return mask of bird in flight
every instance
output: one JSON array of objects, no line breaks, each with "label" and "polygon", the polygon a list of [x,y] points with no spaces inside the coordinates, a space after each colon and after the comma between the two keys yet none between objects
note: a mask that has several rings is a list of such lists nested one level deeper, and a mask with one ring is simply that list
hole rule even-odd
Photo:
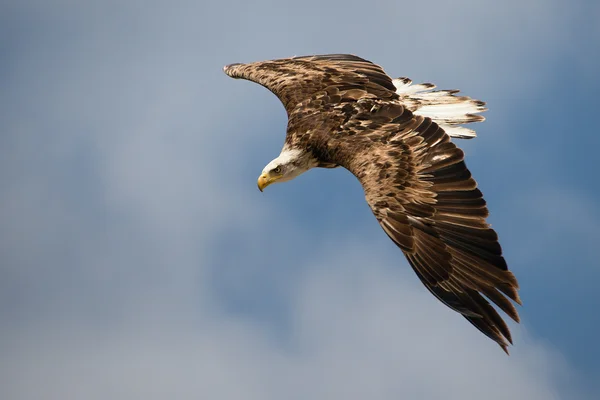
[{"label": "bird in flight", "polygon": [[508,353],[507,346],[512,340],[509,328],[489,300],[518,323],[519,317],[513,302],[521,305],[516,277],[508,270],[496,233],[486,221],[488,210],[484,199],[464,161],[464,154],[450,138],[475,138],[475,132],[460,125],[485,120],[479,113],[485,111],[485,103],[457,94],[457,90],[435,90],[432,84],[413,84],[409,78],[391,79],[380,66],[353,55],[333,54],[299,57],[225,66],[223,71],[231,77],[253,81],[267,88],[279,98],[287,111],[288,121],[286,138],[280,155],[266,165],[258,179],[258,187],[261,191],[271,184],[288,181],[313,168],[346,168],[360,181],[368,204],[383,230],[402,251],[422,283],[436,298],[461,315]]}]

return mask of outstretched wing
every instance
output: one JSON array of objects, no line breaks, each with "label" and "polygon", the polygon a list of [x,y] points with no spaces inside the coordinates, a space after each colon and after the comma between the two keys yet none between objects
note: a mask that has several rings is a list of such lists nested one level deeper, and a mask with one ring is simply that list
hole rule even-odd
[{"label": "outstretched wing", "polygon": [[462,315],[482,332],[507,351],[507,342],[512,343],[509,327],[486,299],[490,300],[518,323],[520,317],[510,299],[520,304],[517,280],[507,267],[496,232],[487,224],[488,209],[480,191],[465,164],[463,152],[452,143],[448,135],[429,118],[413,114],[399,105],[374,100],[357,102],[338,134],[343,137],[338,147],[344,148],[335,161],[355,174],[363,185],[368,203],[384,231],[401,248],[417,275],[430,292],[445,304]]},{"label": "outstretched wing", "polygon": [[396,89],[390,77],[385,73],[381,67],[359,57],[351,55],[338,54],[307,56],[242,64],[232,64],[224,67],[224,72],[231,77],[245,79],[255,82],[267,88],[280,99],[289,115],[298,104],[308,99],[316,93],[330,87],[335,87],[343,92],[352,89],[359,89],[381,99],[397,99]]},{"label": "outstretched wing", "polygon": [[[385,232],[402,250],[422,282],[438,299],[457,312],[506,350],[511,337],[508,327],[488,299],[518,322],[518,313],[510,300],[520,304],[516,278],[508,269],[496,234],[486,222],[488,211],[484,200],[464,162],[463,152],[450,142],[449,136],[431,118],[438,120],[452,130],[450,134],[457,137],[472,137],[475,133],[456,125],[483,119],[475,114],[484,110],[483,103],[455,95],[454,91],[421,92],[432,86],[407,88],[397,87],[379,66],[355,56],[347,55],[327,55],[302,57],[225,66],[224,71],[231,77],[251,80],[268,88],[281,100],[289,116],[287,141],[292,145],[308,149],[325,166],[344,166],[357,176],[364,188],[367,201]],[[411,101],[415,103],[415,114],[404,107],[411,107]]]}]

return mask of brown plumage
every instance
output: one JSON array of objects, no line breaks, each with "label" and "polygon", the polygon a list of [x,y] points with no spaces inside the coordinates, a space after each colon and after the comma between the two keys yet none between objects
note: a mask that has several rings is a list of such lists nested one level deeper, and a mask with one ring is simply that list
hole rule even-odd
[{"label": "brown plumage", "polygon": [[[283,102],[289,118],[284,149],[297,151],[308,156],[308,168],[315,166],[328,167],[342,166],[354,174],[363,186],[368,204],[385,232],[403,252],[419,278],[432,294],[449,307],[463,315],[467,320],[507,351],[507,344],[512,342],[510,330],[488,299],[518,323],[519,316],[511,300],[520,304],[517,280],[507,267],[496,233],[486,221],[488,209],[480,191],[465,164],[463,152],[452,143],[448,134],[424,112],[439,104],[457,104],[456,115],[447,113],[436,120],[449,130],[452,125],[483,120],[476,112],[484,111],[483,103],[454,95],[457,91],[439,91],[417,95],[410,91],[403,92],[379,66],[355,56],[347,55],[324,55],[225,66],[224,71],[231,77],[251,80],[268,88]],[[471,137],[470,133],[456,133],[456,137]],[[421,87],[430,90],[434,85],[426,84]],[[398,81],[402,85],[411,82],[403,79]],[[418,115],[418,107],[422,107],[422,114]]]}]

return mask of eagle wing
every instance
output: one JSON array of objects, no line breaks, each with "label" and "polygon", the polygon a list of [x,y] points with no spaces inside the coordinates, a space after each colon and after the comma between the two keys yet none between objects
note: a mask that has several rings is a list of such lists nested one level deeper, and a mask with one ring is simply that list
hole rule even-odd
[{"label": "eagle wing", "polygon": [[396,88],[391,79],[380,66],[356,56],[340,54],[297,57],[244,64],[232,64],[224,67],[224,72],[231,77],[249,80],[257,83],[267,88],[279,98],[289,115],[301,103],[309,99],[316,93],[328,88],[337,88],[342,91],[358,89],[380,99],[397,99]]},{"label": "eagle wing", "polygon": [[[484,103],[454,96],[455,90],[413,94],[433,86],[416,85],[413,91],[404,87],[411,82],[395,86],[391,78],[377,65],[353,55],[327,55],[302,57],[225,66],[223,71],[232,77],[250,80],[265,86],[281,100],[289,116],[286,143],[310,150],[323,166],[345,166],[361,181],[369,205],[384,231],[402,250],[419,278],[432,294],[449,307],[463,315],[467,320],[507,351],[507,343],[513,343],[508,326],[488,300],[494,303],[514,320],[519,321],[518,313],[510,300],[520,304],[517,280],[507,267],[496,233],[486,221],[488,210],[481,193],[465,164],[463,152],[452,143],[447,133],[427,115],[447,123],[453,130],[457,124],[483,120],[474,114],[485,110]],[[474,137],[474,132],[464,129],[449,134],[459,137]],[[410,105],[409,99],[416,101],[423,110],[416,109],[417,116],[404,107]],[[453,117],[446,122],[442,117],[448,113]]]},{"label": "eagle wing", "polygon": [[452,143],[448,135],[432,119],[414,114],[400,105],[382,101],[369,99],[356,102],[352,110],[346,109],[346,122],[336,134],[341,137],[331,148],[338,149],[334,161],[350,170],[361,182],[369,205],[384,231],[403,252],[419,278],[432,294],[449,307],[463,315],[467,320],[507,351],[507,342],[512,343],[509,327],[485,298],[494,303],[514,320],[519,321],[518,313],[509,298],[520,305],[517,280],[507,267],[496,233],[486,221],[488,209],[480,191],[465,164],[463,152]]}]

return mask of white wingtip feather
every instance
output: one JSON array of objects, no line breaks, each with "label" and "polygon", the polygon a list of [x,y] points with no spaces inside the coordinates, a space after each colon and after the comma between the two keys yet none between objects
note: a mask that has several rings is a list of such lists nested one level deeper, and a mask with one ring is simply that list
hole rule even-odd
[{"label": "white wingtip feather", "polygon": [[449,136],[457,138],[466,139],[470,139],[476,137],[476,133],[474,130],[460,126],[443,124],[443,122],[440,126]]},{"label": "white wingtip feather", "polygon": [[411,80],[407,78],[399,78],[392,81],[394,85],[402,103],[415,114],[431,118],[443,128],[450,137],[463,138],[471,138],[476,136],[475,131],[458,125],[474,122],[479,122],[486,119],[482,116],[476,114],[486,111],[485,103],[465,96],[457,96],[458,90],[433,90],[436,86],[430,83],[417,84],[413,85]]}]

